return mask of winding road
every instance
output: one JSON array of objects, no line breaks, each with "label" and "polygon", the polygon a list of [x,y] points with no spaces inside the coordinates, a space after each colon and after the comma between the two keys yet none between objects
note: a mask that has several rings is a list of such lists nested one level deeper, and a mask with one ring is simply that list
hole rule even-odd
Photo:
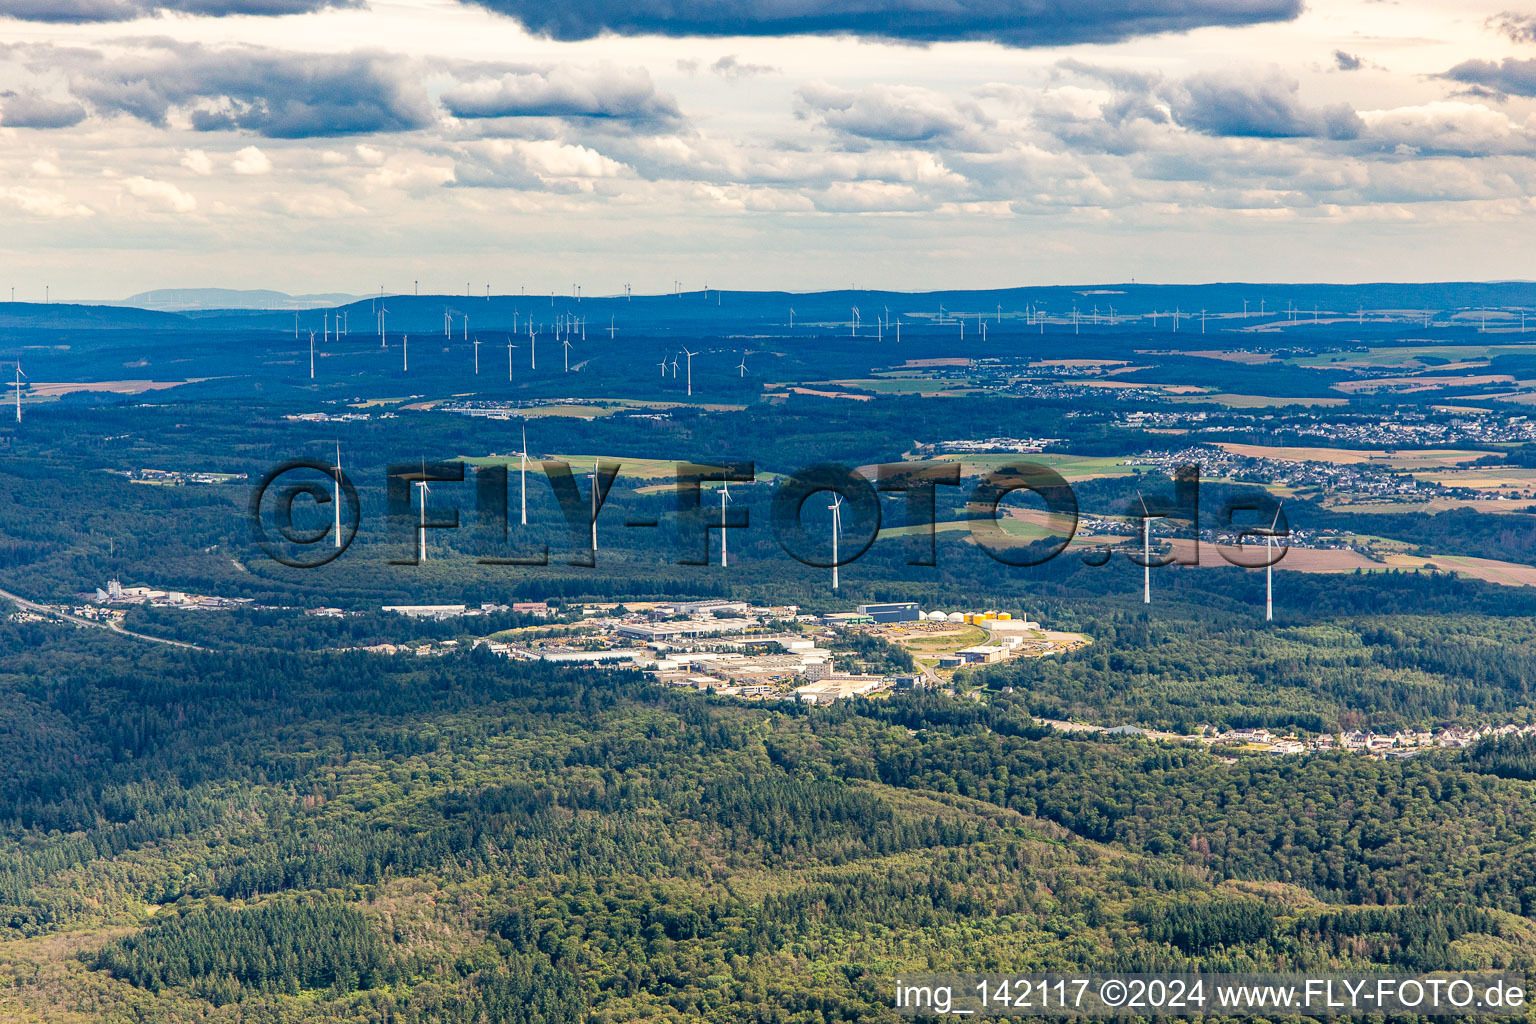
[{"label": "winding road", "polygon": [[79,617],[60,610],[55,607],[41,604],[28,600],[13,593],[0,589],[0,599],[9,600],[22,609],[45,615],[77,625],[105,629],[120,635],[154,643],[162,644],[190,650],[207,650],[191,643],[153,636],[128,630],[112,621],[101,621]]}]

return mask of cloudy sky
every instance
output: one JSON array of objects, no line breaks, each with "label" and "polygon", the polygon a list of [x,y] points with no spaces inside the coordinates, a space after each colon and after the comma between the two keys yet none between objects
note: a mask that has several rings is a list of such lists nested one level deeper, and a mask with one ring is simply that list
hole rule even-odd
[{"label": "cloudy sky", "polygon": [[482,0],[0,0],[0,250],[17,299],[115,297],[156,287],[270,287],[295,292],[438,291],[565,292],[577,281],[588,294],[691,288],[951,287],[1116,281],[1533,279],[1536,268],[1536,13],[1489,0]]}]

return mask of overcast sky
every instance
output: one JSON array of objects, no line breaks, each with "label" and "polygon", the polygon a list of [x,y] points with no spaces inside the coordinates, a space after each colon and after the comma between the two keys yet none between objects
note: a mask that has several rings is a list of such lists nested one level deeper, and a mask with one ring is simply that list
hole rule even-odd
[{"label": "overcast sky", "polygon": [[394,290],[531,292],[690,288],[960,287],[1117,281],[1533,279],[1536,268],[1536,15],[1505,0],[1032,0],[479,0],[0,0],[0,252],[19,299],[113,297],[159,287],[269,287],[294,292]]}]

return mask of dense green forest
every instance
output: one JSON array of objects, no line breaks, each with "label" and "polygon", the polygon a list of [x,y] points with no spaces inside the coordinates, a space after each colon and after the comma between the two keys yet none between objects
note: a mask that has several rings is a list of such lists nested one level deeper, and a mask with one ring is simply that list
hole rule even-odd
[{"label": "dense green forest", "polygon": [[1023,692],[978,703],[934,693],[779,709],[657,689],[630,673],[549,668],[468,651],[422,664],[358,655],[183,652],[42,624],[1,624],[6,844],[0,859],[0,1005],[15,1013],[48,1003],[109,1021],[183,1012],[220,1020],[809,1021],[891,1019],[881,987],[894,971],[915,969],[1232,970],[1306,966],[1525,967],[1536,944],[1527,916],[1536,911],[1536,813],[1529,782],[1492,771],[1480,751],[1389,763],[1348,756],[1222,761],[1198,750],[1060,735],[1033,723]]}]

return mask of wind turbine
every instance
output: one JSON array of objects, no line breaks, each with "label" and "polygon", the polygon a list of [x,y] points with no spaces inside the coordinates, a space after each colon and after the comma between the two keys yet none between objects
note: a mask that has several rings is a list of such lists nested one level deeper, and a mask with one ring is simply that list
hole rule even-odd
[{"label": "wind turbine", "polygon": [[479,371],[479,367],[478,350],[481,344],[478,339],[478,337],[476,337],[473,343],[474,349],[474,372],[478,377]]},{"label": "wind turbine", "polygon": [[513,367],[512,363],[514,347],[510,340],[510,336],[507,344],[508,366],[508,380],[510,383],[513,379]]},{"label": "wind turbine", "polygon": [[403,336],[403,372],[408,374],[408,334]]},{"label": "wind turbine", "polygon": [[569,373],[569,351],[572,345],[568,334],[562,341],[564,352],[564,372]]},{"label": "wind turbine", "polygon": [[616,332],[616,328],[614,323],[615,317],[611,315],[610,324],[608,331],[610,334],[610,341],[614,338]]},{"label": "wind turbine", "polygon": [[520,458],[520,486],[521,522],[522,526],[527,526],[526,485],[527,449],[526,438],[526,422],[522,428],[522,448],[519,454]]},{"label": "wind turbine", "polygon": [[311,380],[315,380],[315,334],[311,329],[309,332],[309,375]]},{"label": "wind turbine", "polygon": [[678,362],[674,354],[671,360],[672,378],[675,380],[677,376]]},{"label": "wind turbine", "polygon": [[789,324],[790,329],[794,328],[794,321],[795,311],[792,306],[789,310],[790,319]]},{"label": "wind turbine", "polygon": [[536,341],[537,333],[531,315],[528,323],[528,327],[530,343],[530,368],[536,370]]},{"label": "wind turbine", "polygon": [[687,358],[687,395],[691,397],[691,360],[693,356],[697,354],[690,351],[685,348],[684,353]]},{"label": "wind turbine", "polygon": [[739,366],[740,376],[744,378],[747,368],[745,362],[745,352],[743,352]]},{"label": "wind turbine", "polygon": [[729,493],[728,481],[724,481],[721,492],[721,565],[723,569],[728,566],[727,542],[726,505],[732,501]]},{"label": "wind turbine", "polygon": [[590,476],[591,484],[592,517],[591,524],[591,535],[593,556],[595,561],[598,548],[597,533],[598,499],[598,481],[597,474],[598,462],[594,459],[594,465]]},{"label": "wind turbine", "polygon": [[384,306],[381,300],[378,312],[379,333],[381,344],[381,349],[386,348],[386,325],[385,314],[389,311]]},{"label": "wind turbine", "polygon": [[668,356],[664,356],[663,360],[659,363],[661,375],[663,379],[666,377],[666,370],[668,363]]},{"label": "wind turbine", "polygon": [[425,476],[424,463],[423,459],[423,479],[416,482],[420,499],[420,515],[418,556],[418,562],[423,563],[427,560],[426,539],[426,519],[425,514],[428,496],[430,492]]},{"label": "wind turbine", "polygon": [[22,382],[22,378],[28,376],[21,370],[19,360],[15,369],[16,376],[15,383],[15,404],[16,420],[19,425],[22,421],[22,408],[21,404]]},{"label": "wind turbine", "polygon": [[838,564],[838,545],[840,534],[840,510],[842,502],[841,494],[834,496],[834,501],[828,507],[832,514],[833,523],[832,536],[832,589],[837,590],[839,586]]},{"label": "wind turbine", "polygon": [[1274,560],[1272,556],[1272,548],[1281,507],[1277,506],[1275,516],[1269,531],[1265,534],[1266,544],[1266,588],[1265,621],[1273,621],[1273,597],[1272,576]]},{"label": "wind turbine", "polygon": [[336,445],[336,461],[335,465],[333,502],[334,510],[334,544],[337,549],[342,548],[341,525],[341,467],[338,438]]},{"label": "wind turbine", "polygon": [[1143,509],[1142,523],[1144,558],[1144,604],[1150,605],[1150,522],[1154,519],[1165,518],[1161,516],[1151,516],[1141,492],[1138,489],[1138,497]]}]

